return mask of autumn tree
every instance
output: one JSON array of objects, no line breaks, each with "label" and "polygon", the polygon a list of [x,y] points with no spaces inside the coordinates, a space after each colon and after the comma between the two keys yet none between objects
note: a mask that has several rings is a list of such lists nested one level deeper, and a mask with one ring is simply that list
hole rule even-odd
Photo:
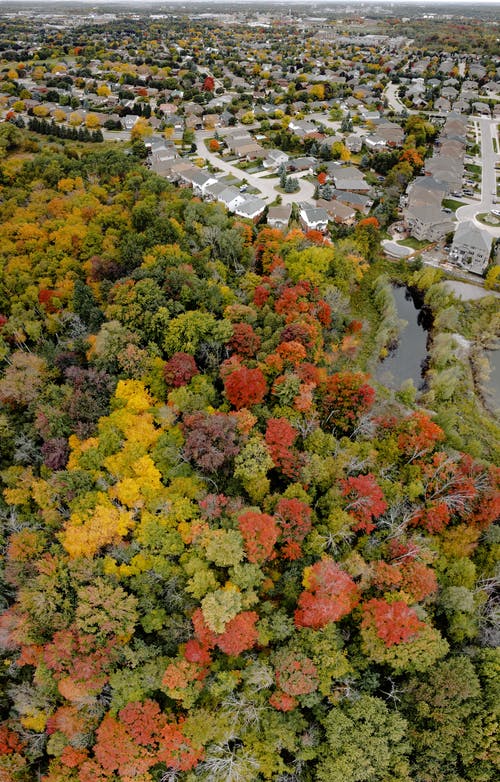
[{"label": "autumn tree", "polygon": [[259,368],[251,369],[244,367],[237,369],[224,379],[224,386],[225,392],[231,404],[238,410],[244,407],[249,407],[262,403],[267,391],[267,386],[264,375]]},{"label": "autumn tree", "polygon": [[338,566],[333,560],[325,558],[304,570],[303,584],[307,589],[301,593],[298,602],[298,608],[295,612],[295,622],[298,627],[305,627],[320,628],[331,622],[337,621],[350,612],[357,604],[359,600],[359,591],[356,585],[349,575]]}]

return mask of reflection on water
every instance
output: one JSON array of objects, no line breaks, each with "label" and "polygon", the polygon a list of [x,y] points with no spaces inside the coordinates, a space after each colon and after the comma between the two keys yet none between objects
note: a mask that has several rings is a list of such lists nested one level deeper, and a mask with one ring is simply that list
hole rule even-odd
[{"label": "reflection on water", "polygon": [[392,290],[396,305],[399,318],[406,322],[400,332],[397,345],[384,360],[379,363],[376,372],[376,378],[380,383],[397,390],[405,380],[411,379],[418,390],[422,389],[424,385],[423,371],[427,355],[427,334],[431,325],[429,315],[426,310],[422,310],[421,303],[417,301],[415,295],[405,287],[398,287],[394,286]]}]

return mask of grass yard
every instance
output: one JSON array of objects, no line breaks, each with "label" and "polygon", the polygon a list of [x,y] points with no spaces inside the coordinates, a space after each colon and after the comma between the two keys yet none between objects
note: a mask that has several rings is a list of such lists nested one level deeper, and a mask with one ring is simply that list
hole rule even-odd
[{"label": "grass yard", "polygon": [[444,199],[442,203],[442,207],[450,209],[454,212],[460,207],[465,205],[465,203],[457,200],[451,199]]},{"label": "grass yard", "polygon": [[419,250],[425,248],[430,244],[428,240],[421,241],[416,239],[412,237],[408,237],[407,239],[402,240],[397,243],[403,246],[411,248],[415,250]]}]

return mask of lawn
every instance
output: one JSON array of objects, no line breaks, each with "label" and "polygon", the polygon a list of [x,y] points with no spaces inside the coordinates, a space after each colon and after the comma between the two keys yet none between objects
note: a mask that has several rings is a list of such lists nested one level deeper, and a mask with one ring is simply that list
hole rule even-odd
[{"label": "lawn", "polygon": [[412,237],[408,237],[407,239],[396,242],[403,246],[411,248],[415,250],[419,250],[426,247],[430,244],[428,240],[420,241]]},{"label": "lawn", "polygon": [[475,216],[478,221],[486,225],[492,226],[496,227],[500,225],[500,218],[488,212],[482,213]]},{"label": "lawn", "polygon": [[463,202],[451,199],[444,199],[442,203],[442,207],[450,209],[454,212],[460,207],[465,205],[465,203]]},{"label": "lawn", "polygon": [[474,164],[465,164],[465,169],[474,174],[479,175],[481,174],[481,166]]}]

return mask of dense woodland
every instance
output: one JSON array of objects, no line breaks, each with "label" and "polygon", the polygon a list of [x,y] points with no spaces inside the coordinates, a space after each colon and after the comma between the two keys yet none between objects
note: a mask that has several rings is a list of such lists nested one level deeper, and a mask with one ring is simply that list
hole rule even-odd
[{"label": "dense woodland", "polygon": [[[442,287],[438,271],[385,265],[377,259],[375,223],[366,220],[353,235],[329,245],[319,234],[292,229],[288,234],[233,219],[219,206],[201,203],[147,171],[133,156],[99,145],[33,140],[33,135],[4,124],[1,132],[0,301],[1,560],[2,564],[0,782],[140,782],[276,780],[282,782],[488,782],[498,778],[498,605],[495,594],[499,509],[498,426],[474,391],[473,368],[450,348],[453,333],[462,332],[478,349],[498,329],[496,300],[460,304]],[[394,338],[389,281],[396,278],[418,287],[434,320],[427,387],[420,397],[408,384],[396,393],[375,384],[368,371]]]}]

